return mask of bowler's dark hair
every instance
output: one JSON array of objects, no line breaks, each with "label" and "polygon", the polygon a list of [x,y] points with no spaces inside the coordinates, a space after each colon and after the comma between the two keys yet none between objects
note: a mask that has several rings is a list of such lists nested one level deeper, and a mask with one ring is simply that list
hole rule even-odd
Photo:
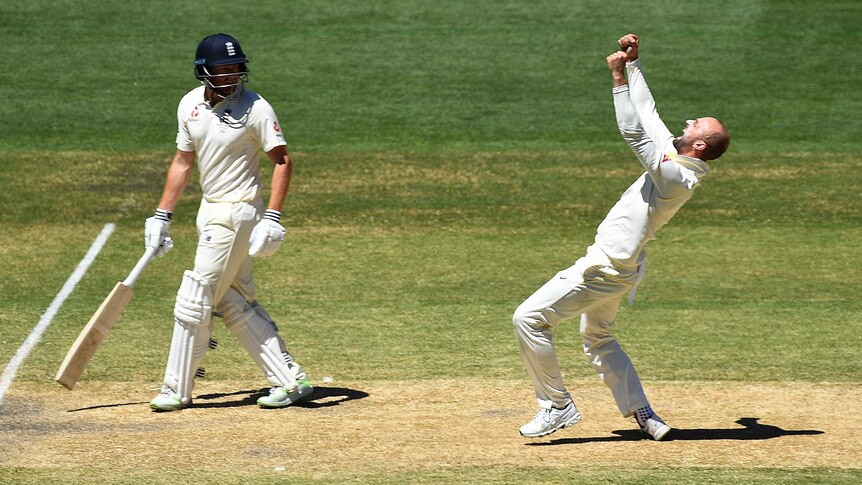
[{"label": "bowler's dark hair", "polygon": [[[706,161],[718,159],[727,149],[730,143],[730,138],[726,130],[722,131],[717,131],[709,134],[704,137],[707,147],[702,153],[701,158]],[[722,126],[724,128],[723,123]]]}]

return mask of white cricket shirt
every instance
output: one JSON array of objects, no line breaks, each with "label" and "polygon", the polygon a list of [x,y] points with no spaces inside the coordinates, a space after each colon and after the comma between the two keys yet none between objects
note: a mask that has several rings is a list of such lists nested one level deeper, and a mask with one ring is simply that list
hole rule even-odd
[{"label": "white cricket shirt", "polygon": [[245,90],[235,99],[224,100],[212,108],[204,99],[205,86],[201,86],[186,94],[180,101],[177,112],[178,128],[176,143],[179,151],[196,152],[203,198],[210,202],[251,202],[260,196],[261,184],[259,169],[260,149],[267,152],[273,148],[286,144],[275,113],[270,104],[256,92]]},{"label": "white cricket shirt", "polygon": [[659,117],[653,98],[640,70],[640,61],[627,63],[628,85],[613,88],[614,103],[619,130],[646,170],[623,194],[598,227],[595,244],[606,253],[618,269],[633,269],[637,267],[644,247],[693,194],[693,190],[703,176],[709,172],[709,164],[695,158],[678,155],[673,143],[674,137]]}]

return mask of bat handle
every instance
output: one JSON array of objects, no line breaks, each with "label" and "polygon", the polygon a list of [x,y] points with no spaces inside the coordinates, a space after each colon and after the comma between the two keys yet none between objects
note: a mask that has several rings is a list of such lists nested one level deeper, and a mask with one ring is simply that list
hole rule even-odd
[{"label": "bat handle", "polygon": [[142,272],[145,267],[155,254],[155,248],[147,248],[143,255],[132,270],[128,276],[123,282],[124,286],[132,287]]}]

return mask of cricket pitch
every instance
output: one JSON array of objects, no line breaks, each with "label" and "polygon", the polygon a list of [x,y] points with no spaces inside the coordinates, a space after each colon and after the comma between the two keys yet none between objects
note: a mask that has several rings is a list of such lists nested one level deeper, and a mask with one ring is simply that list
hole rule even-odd
[{"label": "cricket pitch", "polygon": [[127,469],[176,469],[179,456],[206,455],[206,461],[195,466],[213,470],[309,474],[318,478],[349,470],[360,475],[392,471],[430,471],[453,467],[514,467],[528,462],[541,467],[580,467],[588,454],[590,466],[631,467],[639,463],[665,467],[803,467],[862,468],[862,386],[857,384],[801,383],[667,382],[644,383],[655,410],[675,429],[664,443],[643,439],[633,422],[618,415],[608,390],[595,379],[568,383],[584,418],[576,425],[540,439],[524,439],[517,428],[531,418],[537,408],[526,381],[481,381],[335,382],[319,384],[310,401],[279,410],[258,409],[254,401],[264,390],[239,382],[201,382],[196,386],[194,406],[179,412],[152,413],[147,404],[155,392],[138,383],[81,383],[74,392],[28,383],[15,383],[0,409],[0,477],[4,468],[28,469],[71,467]]}]

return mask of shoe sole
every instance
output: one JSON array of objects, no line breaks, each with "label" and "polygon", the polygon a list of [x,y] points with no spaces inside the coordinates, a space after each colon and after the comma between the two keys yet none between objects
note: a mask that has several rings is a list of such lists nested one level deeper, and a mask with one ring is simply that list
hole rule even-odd
[{"label": "shoe sole", "polygon": [[167,412],[178,411],[182,409],[184,408],[182,406],[178,407],[161,407],[157,405],[151,404],[150,403],[150,407],[153,412]]},{"label": "shoe sole", "polygon": [[[658,429],[655,434],[651,436],[655,441],[660,441],[664,439],[670,432],[672,428],[668,426],[664,426],[664,427]],[[648,433],[645,433],[649,436],[650,436]]]},{"label": "shoe sole", "polygon": [[532,438],[537,438],[546,436],[551,434],[561,429],[564,429],[576,424],[580,421],[581,417],[580,413],[578,411],[572,418],[558,426],[552,429],[546,431],[542,433],[533,435],[528,435],[518,431],[523,437]]},{"label": "shoe sole", "polygon": [[670,426],[666,424],[656,429],[654,433],[648,432],[645,428],[641,428],[641,432],[647,437],[651,438],[656,441],[660,441],[665,438],[672,429]]}]

